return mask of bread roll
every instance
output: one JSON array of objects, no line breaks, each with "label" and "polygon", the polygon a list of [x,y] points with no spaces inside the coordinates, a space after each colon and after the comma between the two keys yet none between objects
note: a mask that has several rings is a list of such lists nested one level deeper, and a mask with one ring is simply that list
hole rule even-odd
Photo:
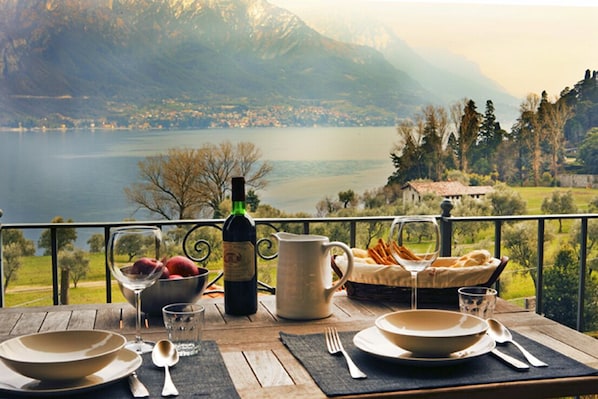
[{"label": "bread roll", "polygon": [[469,253],[458,258],[456,262],[452,267],[467,267],[483,265],[489,262],[491,258],[491,254],[486,250],[474,250]]},{"label": "bread roll", "polygon": [[368,251],[363,249],[357,248],[352,248],[351,250],[353,254],[354,257],[359,258],[369,258]]}]

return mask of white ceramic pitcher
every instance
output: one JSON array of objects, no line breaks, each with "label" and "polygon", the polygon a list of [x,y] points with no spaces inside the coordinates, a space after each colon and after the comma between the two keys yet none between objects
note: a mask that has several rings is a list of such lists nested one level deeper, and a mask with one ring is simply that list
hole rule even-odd
[{"label": "white ceramic pitcher", "polygon": [[[352,271],[354,258],[351,250],[346,244],[339,242],[330,242],[328,237],[317,235],[300,235],[283,232],[272,234],[277,238],[279,243],[276,292],[276,311],[279,316],[290,319],[299,319],[303,320],[324,318],[331,315],[331,301],[333,293],[343,284],[347,281]],[[348,263],[346,273],[332,285],[332,271],[330,259],[330,249],[334,247],[341,248],[347,255]]]}]

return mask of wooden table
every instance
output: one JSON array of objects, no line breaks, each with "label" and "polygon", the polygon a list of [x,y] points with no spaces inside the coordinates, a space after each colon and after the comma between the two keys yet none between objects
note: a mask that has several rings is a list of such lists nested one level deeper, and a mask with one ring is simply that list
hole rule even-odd
[{"label": "wooden table", "polygon": [[[206,306],[206,324],[204,338],[217,341],[233,381],[242,398],[316,398],[326,398],[307,372],[279,340],[279,331],[297,334],[321,333],[326,326],[335,326],[342,331],[355,331],[371,326],[376,316],[405,307],[395,304],[352,300],[341,293],[334,298],[334,311],[332,316],[325,319],[306,322],[290,321],[277,318],[275,308],[275,298],[271,296],[260,297],[260,305],[257,314],[247,317],[233,317],[225,314],[222,299],[202,299],[201,303]],[[117,304],[74,305],[33,308],[0,308],[0,341],[13,336],[43,331],[73,329],[105,329],[119,331],[130,338],[134,334],[134,309],[126,303]],[[450,398],[535,398],[562,397],[598,393],[598,376],[492,384],[409,391],[388,394],[349,396],[363,398],[367,397]],[[510,304],[500,299],[495,317],[514,330],[594,368],[598,368],[598,341],[555,322]],[[165,334],[161,319],[152,318],[143,333],[144,338],[154,340],[164,338]],[[122,313],[124,328],[118,326]]]}]

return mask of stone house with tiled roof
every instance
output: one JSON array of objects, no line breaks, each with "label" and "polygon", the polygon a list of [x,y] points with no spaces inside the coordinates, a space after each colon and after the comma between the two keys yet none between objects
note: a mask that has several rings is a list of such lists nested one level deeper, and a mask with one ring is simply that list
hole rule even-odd
[{"label": "stone house with tiled roof", "polygon": [[410,181],[402,187],[403,203],[416,203],[420,201],[425,194],[431,193],[456,202],[460,201],[463,196],[468,196],[475,199],[481,198],[494,189],[490,186],[466,186],[459,182],[455,181],[432,182],[426,181]]}]

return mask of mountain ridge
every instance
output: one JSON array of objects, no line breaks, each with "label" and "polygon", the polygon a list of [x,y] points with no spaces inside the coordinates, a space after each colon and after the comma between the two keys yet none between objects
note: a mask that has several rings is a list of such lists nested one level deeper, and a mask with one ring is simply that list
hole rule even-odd
[{"label": "mountain ridge", "polygon": [[[369,24],[370,31],[358,30],[351,22],[343,32],[339,26],[325,30],[295,13],[261,0],[0,0],[0,61],[0,126],[20,124],[27,119],[90,120],[97,118],[117,120],[120,125],[127,124],[127,115],[142,119],[144,114],[164,113],[175,104],[180,109],[233,105],[248,108],[287,106],[294,112],[307,106],[319,108],[306,112],[334,114],[334,118],[309,118],[307,123],[333,123],[340,118],[350,119],[352,124],[393,124],[397,119],[409,116],[423,104],[444,104],[467,96],[479,101],[493,99],[498,110],[503,99],[498,90],[490,90],[486,99],[480,95],[489,88],[478,84],[476,93],[467,90],[466,79],[432,66],[396,36],[376,24]],[[454,99],[454,93],[461,89],[459,97]]]},{"label": "mountain ridge", "polygon": [[132,106],[141,108],[172,99],[186,99],[192,102],[225,103],[233,101],[265,105],[308,102],[352,110],[370,107],[391,117],[405,115],[424,101],[426,93],[419,84],[390,65],[379,52],[367,47],[339,42],[319,34],[292,13],[261,0],[103,0],[27,1],[0,0],[3,30],[0,34],[1,61],[0,66],[0,120],[9,120],[11,115],[43,117],[60,112],[72,118],[93,118],[107,113],[122,114]]}]

